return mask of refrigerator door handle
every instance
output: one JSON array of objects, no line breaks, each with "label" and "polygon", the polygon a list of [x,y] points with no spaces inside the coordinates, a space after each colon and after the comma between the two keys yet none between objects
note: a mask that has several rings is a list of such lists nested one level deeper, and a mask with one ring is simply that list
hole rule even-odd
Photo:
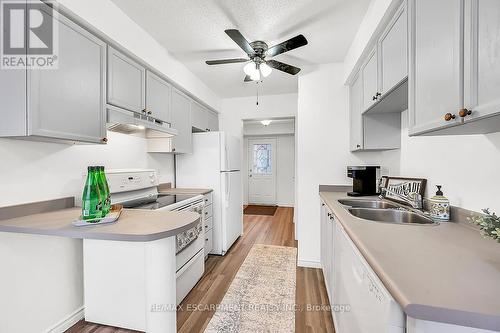
[{"label": "refrigerator door handle", "polygon": [[226,172],[224,173],[226,178],[225,187],[225,206],[226,208],[229,207],[230,199],[230,184],[231,180],[230,173],[228,172]]},{"label": "refrigerator door handle", "polygon": [[229,165],[229,160],[228,156],[229,152],[226,144],[224,148],[225,150],[225,165],[224,170],[230,170]]}]

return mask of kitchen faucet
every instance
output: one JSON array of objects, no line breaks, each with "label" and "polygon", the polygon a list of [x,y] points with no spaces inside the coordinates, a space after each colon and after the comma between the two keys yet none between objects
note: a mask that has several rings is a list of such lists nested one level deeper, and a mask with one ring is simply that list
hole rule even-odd
[{"label": "kitchen faucet", "polygon": [[421,194],[414,192],[409,193],[409,197],[404,196],[400,194],[386,188],[382,188],[381,191],[381,195],[379,196],[382,200],[387,194],[388,193],[394,196],[408,204],[413,208],[418,210],[422,210],[423,208],[423,199]]}]

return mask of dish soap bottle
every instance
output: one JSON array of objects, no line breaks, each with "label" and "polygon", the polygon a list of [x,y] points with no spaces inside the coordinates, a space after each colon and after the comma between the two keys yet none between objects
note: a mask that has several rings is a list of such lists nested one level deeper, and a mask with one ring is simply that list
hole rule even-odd
[{"label": "dish soap bottle", "polygon": [[436,193],[436,195],[429,199],[430,216],[431,218],[443,221],[450,221],[450,205],[449,201],[443,194],[441,190],[442,185],[437,185],[438,190]]}]

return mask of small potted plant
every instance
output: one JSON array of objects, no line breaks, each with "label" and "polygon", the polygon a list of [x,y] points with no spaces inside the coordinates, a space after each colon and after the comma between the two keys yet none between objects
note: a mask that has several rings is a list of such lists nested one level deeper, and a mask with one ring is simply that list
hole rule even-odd
[{"label": "small potted plant", "polygon": [[479,226],[480,229],[483,236],[492,238],[498,242],[500,242],[500,218],[494,212],[490,213],[489,209],[482,209],[484,215],[480,215],[469,218],[469,221],[474,224]]}]

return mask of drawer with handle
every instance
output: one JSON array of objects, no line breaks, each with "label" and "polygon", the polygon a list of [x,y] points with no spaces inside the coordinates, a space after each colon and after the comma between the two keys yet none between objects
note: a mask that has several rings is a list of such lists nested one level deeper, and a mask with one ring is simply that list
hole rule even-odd
[{"label": "drawer with handle", "polygon": [[213,245],[213,239],[212,230],[209,231],[204,234],[205,243],[204,250],[205,257],[207,257],[210,252],[212,251]]},{"label": "drawer with handle", "polygon": [[208,193],[204,195],[205,199],[205,205],[211,205],[213,201],[212,196],[212,192],[211,192],[209,193]]},{"label": "drawer with handle", "polygon": [[206,232],[210,230],[212,230],[213,226],[213,217],[209,217],[204,220],[204,232]]},{"label": "drawer with handle", "polygon": [[204,219],[206,219],[213,216],[213,205],[210,204],[210,205],[205,206],[204,211]]}]

